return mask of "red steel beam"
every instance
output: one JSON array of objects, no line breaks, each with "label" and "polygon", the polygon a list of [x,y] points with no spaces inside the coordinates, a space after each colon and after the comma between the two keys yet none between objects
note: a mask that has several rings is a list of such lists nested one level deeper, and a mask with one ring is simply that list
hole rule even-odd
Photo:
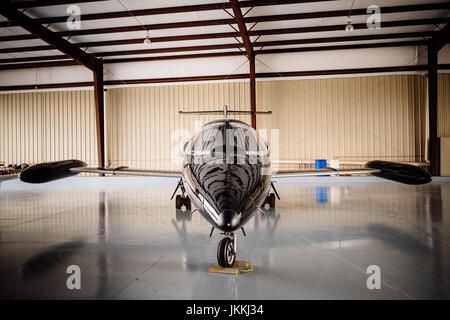
[{"label": "red steel beam", "polygon": [[430,172],[433,176],[440,176],[440,143],[438,135],[438,53],[450,39],[450,24],[447,24],[443,29],[430,39],[428,41],[428,49],[427,53],[428,65],[428,109],[429,131],[429,150]]},{"label": "red steel beam", "polygon": [[93,71],[98,68],[98,62],[96,58],[88,54],[46,28],[39,24],[29,17],[15,8],[8,2],[2,4],[0,7],[0,14],[12,21],[18,24],[29,32],[32,33],[51,45],[51,47],[59,50],[72,58],[81,64]]},{"label": "red steel beam", "polygon": [[251,41],[249,37],[248,31],[246,26],[238,0],[230,0],[230,3],[233,10],[235,23],[237,24],[246,52],[249,61],[250,93],[251,124],[254,129],[256,129],[256,90],[255,67],[255,56],[253,46]]},{"label": "red steel beam", "polygon": [[[83,14],[79,16],[82,21],[95,20],[112,19],[130,17],[130,13],[133,16],[143,16],[167,14],[204,11],[215,10],[230,9],[231,7],[230,3],[225,2],[223,3],[216,3],[195,5],[157,8],[134,10],[127,11],[107,12],[88,14]],[[296,4],[307,3],[320,2],[337,1],[335,0],[251,0],[241,2],[241,7],[269,6],[274,5]],[[43,24],[50,24],[66,22],[69,16],[61,16],[57,17],[48,17],[36,19],[36,22]],[[0,23],[0,27],[8,26],[5,22]],[[10,26],[18,25],[14,23],[9,25]]]},{"label": "red steel beam", "polygon": [[436,50],[439,52],[445,45],[446,44],[450,42],[450,23],[446,23],[448,24],[435,36],[436,40]]},{"label": "red steel beam", "polygon": [[[250,23],[274,21],[296,20],[320,18],[346,16],[349,12],[345,10],[338,10],[336,11],[327,11],[273,15],[249,17],[244,17],[245,23]],[[234,19],[218,19],[214,20],[208,20],[177,22],[144,25],[144,29],[151,30],[181,28],[198,27],[216,25],[226,25],[234,23]],[[138,31],[143,31],[142,26],[138,25],[129,26],[102,28],[74,30],[59,32],[56,34],[62,37],[83,35],[102,34]],[[385,7],[381,8],[383,13],[409,12],[429,10],[450,9],[450,3],[436,3],[438,4],[399,6]],[[11,41],[35,39],[37,37],[32,34],[25,34],[21,35],[13,35],[0,37],[0,41]],[[332,31],[342,29],[342,25],[338,26],[334,26],[310,27],[313,29],[304,28],[304,31],[298,32]],[[416,21],[416,24],[412,23],[404,25],[433,24],[443,23],[447,21],[436,20],[432,19],[406,20],[409,21]],[[392,27],[401,26],[406,22],[400,21],[396,22],[392,21],[389,22],[381,22],[381,27]],[[361,15],[366,15],[366,9],[356,9],[352,11],[352,16]],[[366,28],[366,24],[354,24],[355,29]],[[4,23],[6,27],[9,22],[4,22],[0,22],[0,26]],[[248,35],[252,36],[251,31]],[[445,18],[436,18],[438,19],[446,19]],[[332,27],[332,30],[327,29]]]},{"label": "red steel beam", "polygon": [[[353,36],[306,39],[281,40],[275,41],[258,42],[253,45],[256,47],[264,47],[290,45],[296,45],[322,43],[333,42],[361,41],[372,40],[380,40],[400,38],[421,38],[434,36],[437,32],[415,32],[411,33],[381,34],[373,35]],[[137,50],[114,51],[93,53],[92,55],[99,57],[111,56],[134,55],[160,53],[186,52],[191,51],[216,50],[243,48],[243,44],[235,44],[227,44],[211,45],[195,46],[179,47]],[[23,58],[16,58],[0,59],[0,63],[26,62],[31,61],[60,60],[68,59],[68,57],[64,55],[58,55],[54,56],[47,56]],[[0,52],[5,53],[6,49],[1,49]],[[319,52],[321,47],[317,47]]]},{"label": "red steel beam", "polygon": [[104,125],[105,121],[104,116],[104,88],[103,69],[103,65],[99,69],[93,72],[94,78],[94,91],[96,110],[96,121],[97,143],[98,166],[104,169],[105,165],[105,138],[104,131],[105,127]]},{"label": "red steel beam", "polygon": [[16,8],[27,8],[42,7],[49,6],[62,5],[66,5],[84,3],[94,2],[109,1],[107,0],[37,0],[35,1],[17,1],[11,2],[11,5],[15,7]]},{"label": "red steel beam", "polygon": [[254,55],[253,51],[253,47],[249,37],[248,32],[246,27],[238,0],[230,0],[230,4],[231,4],[233,10],[235,23],[237,24],[239,29],[240,35],[243,41],[244,46],[247,54],[248,59],[251,60]]},{"label": "red steel beam", "polygon": [[[309,27],[260,30],[247,32],[247,36],[277,35],[288,34],[294,34],[308,32],[313,32],[332,31],[343,30],[341,25],[336,26],[331,26]],[[191,35],[184,35],[152,38],[152,42],[172,42],[177,41],[200,40],[226,38],[233,37],[237,37],[241,34],[234,32],[226,32],[222,33],[215,33]],[[75,43],[73,45],[79,48],[89,48],[107,46],[137,44],[142,44],[142,37],[135,39],[129,39],[113,40],[89,42]],[[310,40],[304,39],[304,43],[316,43],[315,41],[327,42],[342,41],[339,39],[358,39],[364,36],[363,40],[369,40],[373,37],[383,37],[387,34],[375,34],[375,35],[344,37],[313,38]],[[31,46],[6,48],[0,49],[0,53],[11,53],[53,50],[52,46],[44,46]],[[417,32],[415,33],[393,33],[388,37],[393,38],[402,38],[406,36],[415,37],[421,37],[430,35],[430,33],[423,33]],[[439,18],[429,23],[449,22],[450,18]],[[403,25],[417,25],[415,19]],[[250,54],[244,41],[244,46],[247,52],[247,56]],[[393,23],[399,25],[396,21]],[[159,50],[164,50],[164,48],[160,48]]]},{"label": "red steel beam", "polygon": [[448,24],[430,40],[429,38],[427,56],[428,61],[428,99],[429,133],[429,150],[430,172],[433,176],[440,176],[440,143],[438,135],[438,53],[450,39],[450,24]]},{"label": "red steel beam", "polygon": [[430,172],[433,176],[438,176],[440,167],[439,164],[439,152],[438,129],[438,112],[437,108],[438,100],[438,56],[437,43],[435,38],[429,40],[428,45],[428,50],[427,54],[428,58],[428,87],[429,131],[429,150]]}]

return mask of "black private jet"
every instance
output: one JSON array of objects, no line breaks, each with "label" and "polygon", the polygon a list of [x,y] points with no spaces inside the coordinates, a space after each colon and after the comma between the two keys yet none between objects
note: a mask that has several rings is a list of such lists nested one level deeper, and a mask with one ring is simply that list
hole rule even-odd
[{"label": "black private jet", "polygon": [[418,167],[407,164],[375,160],[368,162],[364,168],[347,169],[343,170],[331,168],[273,173],[271,172],[270,149],[268,141],[258,135],[254,129],[244,122],[227,118],[227,114],[252,114],[246,111],[228,111],[226,105],[222,111],[206,111],[180,112],[180,114],[206,114],[223,113],[225,118],[205,124],[184,146],[182,171],[179,173],[132,169],[126,167],[110,168],[90,168],[81,160],[66,160],[36,164],[22,171],[19,176],[20,180],[29,183],[43,183],[84,173],[93,173],[117,175],[131,175],[178,178],[179,182],[172,196],[172,199],[179,188],[183,194],[175,196],[176,208],[184,206],[188,209],[195,208],[192,212],[197,211],[212,225],[211,236],[214,229],[220,230],[225,237],[219,243],[217,253],[218,264],[222,267],[230,267],[234,265],[236,254],[236,230],[241,229],[245,236],[244,226],[264,205],[274,207],[276,197],[280,199],[273,183],[274,179],[286,177],[302,177],[322,175],[334,175],[369,174],[407,184],[424,184],[431,181],[431,174]]}]

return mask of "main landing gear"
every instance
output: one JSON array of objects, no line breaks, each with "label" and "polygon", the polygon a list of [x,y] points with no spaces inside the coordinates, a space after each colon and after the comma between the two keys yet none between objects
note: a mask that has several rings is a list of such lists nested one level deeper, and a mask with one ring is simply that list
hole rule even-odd
[{"label": "main landing gear", "polygon": [[275,195],[274,193],[270,193],[266,198],[263,204],[262,203],[262,207],[265,207],[267,203],[268,204],[270,208],[274,208],[275,206],[276,198],[275,200]]},{"label": "main landing gear", "polygon": [[181,209],[182,206],[185,206],[186,210],[190,210],[191,208],[191,203],[190,198],[186,195],[185,194],[185,189],[181,178],[173,194],[172,193],[171,201],[177,192],[178,188],[180,188],[182,192],[182,195],[177,195],[175,199],[176,210],[177,209]]},{"label": "main landing gear", "polygon": [[223,233],[226,237],[222,239],[219,243],[217,251],[217,258],[219,266],[225,268],[229,268],[233,267],[235,262],[236,256],[236,235],[233,233]]},{"label": "main landing gear", "polygon": [[185,206],[187,211],[191,209],[191,205],[190,198],[187,196],[177,195],[175,200],[176,208],[177,209],[181,209],[182,206]]},{"label": "main landing gear", "polygon": [[271,184],[271,188],[273,189],[274,193],[270,193],[266,198],[261,207],[265,207],[267,203],[268,204],[270,208],[275,208],[276,197],[279,201],[280,199],[279,195],[272,181]]}]

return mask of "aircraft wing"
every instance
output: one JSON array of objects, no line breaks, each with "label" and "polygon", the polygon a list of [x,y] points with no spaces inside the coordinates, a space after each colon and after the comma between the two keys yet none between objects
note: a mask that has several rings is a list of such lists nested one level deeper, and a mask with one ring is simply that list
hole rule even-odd
[{"label": "aircraft wing", "polygon": [[55,180],[74,176],[80,173],[88,173],[118,175],[131,175],[138,176],[161,177],[174,178],[181,179],[181,173],[175,172],[159,171],[140,169],[131,169],[126,167],[110,168],[95,168],[87,167],[87,164],[79,160],[64,160],[62,161],[57,161],[37,164],[29,167],[22,171],[19,175],[21,181],[29,183],[43,183]]},{"label": "aircraft wing", "polygon": [[305,177],[322,175],[335,176],[349,175],[356,174],[367,174],[378,173],[382,170],[376,169],[365,168],[353,169],[343,169],[325,168],[323,169],[317,169],[297,171],[286,171],[274,174],[272,177],[274,178]]},{"label": "aircraft wing", "polygon": [[13,179],[17,179],[19,175],[20,174],[9,174],[7,175],[0,175],[0,184],[3,181],[5,181]]},{"label": "aircraft wing", "polygon": [[164,171],[160,171],[140,169],[132,169],[125,167],[120,167],[115,169],[101,168],[79,167],[75,168],[68,169],[74,173],[96,173],[100,174],[121,175],[126,175],[143,176],[156,177],[181,178],[181,173],[176,172]]},{"label": "aircraft wing", "polygon": [[324,175],[333,176],[359,174],[370,174],[378,177],[395,181],[406,184],[418,185],[430,182],[432,179],[431,175],[426,171],[416,166],[409,164],[394,162],[376,160],[366,163],[365,168],[343,169],[326,168],[322,169],[305,170],[282,172],[273,174],[272,178],[300,177],[317,176]]},{"label": "aircraft wing", "polygon": [[[104,168],[89,168],[83,161],[77,160],[65,160],[52,162],[36,164],[23,170],[19,175],[20,180],[29,183],[42,183],[51,181],[76,175],[80,173],[96,173],[101,174],[147,176],[155,177],[180,178],[182,173],[172,172],[156,171],[141,169],[130,169],[126,167],[119,167],[114,169]],[[289,172],[277,173],[272,176],[274,179],[286,177],[304,177],[320,175],[336,175],[359,174],[370,174],[379,177],[407,184],[424,184],[430,182],[432,179],[430,174],[421,168],[408,164],[376,160],[366,163],[365,168],[345,169],[338,169],[328,168],[316,170],[291,171]]]}]

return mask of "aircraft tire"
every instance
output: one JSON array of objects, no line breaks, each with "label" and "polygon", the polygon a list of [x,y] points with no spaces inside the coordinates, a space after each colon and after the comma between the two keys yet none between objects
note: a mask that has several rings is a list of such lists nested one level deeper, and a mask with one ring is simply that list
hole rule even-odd
[{"label": "aircraft tire", "polygon": [[191,202],[189,197],[187,195],[184,199],[184,205],[185,205],[187,210],[190,210],[191,208]]},{"label": "aircraft tire", "polygon": [[175,203],[176,205],[176,209],[181,209],[182,203],[182,199],[180,195],[178,195],[177,194]]},{"label": "aircraft tire", "polygon": [[271,208],[275,208],[276,198],[275,199],[275,194],[273,193],[272,192],[269,196],[269,204]]},{"label": "aircraft tire", "polygon": [[230,237],[226,237],[220,241],[218,246],[217,257],[218,262],[219,266],[225,268],[229,268],[233,266],[235,261],[235,254],[233,245],[233,241]]}]

